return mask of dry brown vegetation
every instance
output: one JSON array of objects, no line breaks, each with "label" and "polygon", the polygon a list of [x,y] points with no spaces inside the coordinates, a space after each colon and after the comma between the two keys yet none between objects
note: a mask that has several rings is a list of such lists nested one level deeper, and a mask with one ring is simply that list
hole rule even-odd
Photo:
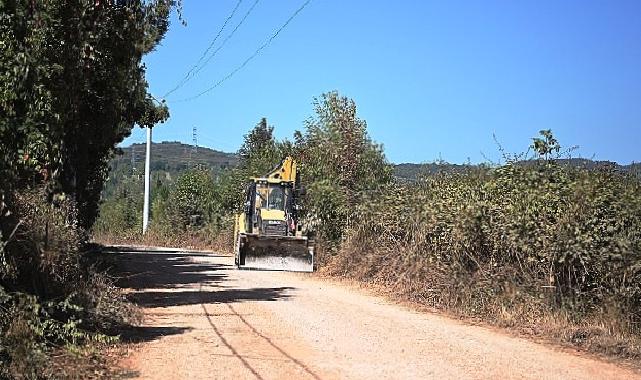
[{"label": "dry brown vegetation", "polygon": [[171,234],[151,228],[148,233],[144,235],[132,232],[128,234],[118,235],[106,233],[98,233],[94,234],[93,239],[96,243],[107,245],[138,245],[162,247],[180,248],[198,250],[207,250],[227,254],[232,254],[233,242],[233,229],[228,228],[218,231],[213,231],[203,230],[179,232]]},{"label": "dry brown vegetation", "polygon": [[109,367],[99,354],[100,350],[114,343],[120,327],[136,322],[136,311],[108,276],[95,270],[87,250],[83,248],[84,230],[76,225],[74,202],[60,199],[54,207],[48,203],[41,190],[21,192],[12,199],[13,215],[20,215],[20,220],[14,234],[6,243],[4,260],[2,269],[9,284],[0,288],[0,378],[81,378],[94,377],[93,370]]},{"label": "dry brown vegetation", "polygon": [[334,254],[324,258],[326,273],[384,286],[397,296],[457,315],[515,329],[531,335],[543,336],[590,351],[633,360],[641,359],[641,182],[607,168],[590,170],[561,167],[550,160],[542,160],[532,165],[509,164],[499,168],[452,175],[444,174],[423,178],[414,184],[393,186],[368,198],[357,207],[341,248]]}]

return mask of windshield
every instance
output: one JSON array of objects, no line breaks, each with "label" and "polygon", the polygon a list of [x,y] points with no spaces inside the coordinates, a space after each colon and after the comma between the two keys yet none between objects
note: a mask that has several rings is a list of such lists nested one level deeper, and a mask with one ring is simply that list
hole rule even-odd
[{"label": "windshield", "polygon": [[260,208],[274,210],[280,210],[284,211],[288,196],[289,196],[290,189],[277,184],[258,184],[256,188],[256,208]]}]

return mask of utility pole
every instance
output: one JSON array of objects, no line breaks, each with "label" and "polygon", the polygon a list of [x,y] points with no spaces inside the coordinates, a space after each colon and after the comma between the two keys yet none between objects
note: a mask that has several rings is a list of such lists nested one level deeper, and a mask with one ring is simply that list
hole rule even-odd
[{"label": "utility pole", "polygon": [[131,160],[132,172],[132,176],[135,172],[135,146],[133,143],[131,146]]},{"label": "utility pole", "polygon": [[151,151],[152,131],[152,127],[147,127],[147,140],[146,147],[145,170],[145,179],[144,196],[143,219],[143,224],[142,231],[144,235],[148,229],[149,219],[149,211],[150,189],[150,161]]}]

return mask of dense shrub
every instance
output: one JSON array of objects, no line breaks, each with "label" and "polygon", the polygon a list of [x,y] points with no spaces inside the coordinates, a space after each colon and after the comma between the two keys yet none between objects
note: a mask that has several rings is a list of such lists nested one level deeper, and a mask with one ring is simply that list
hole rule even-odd
[{"label": "dense shrub", "polygon": [[1,254],[3,264],[0,281],[0,377],[36,378],[43,376],[49,359],[47,354],[53,346],[73,346],[92,341],[108,342],[112,340],[100,332],[108,332],[125,323],[131,322],[132,310],[119,290],[114,287],[110,280],[84,263],[83,253],[81,249],[85,236],[84,230],[77,224],[75,202],[65,198],[58,198],[55,205],[50,204],[40,191],[27,191],[12,198],[13,215],[21,215],[20,220],[14,234],[4,243]]},{"label": "dense shrub", "polygon": [[155,181],[151,196],[151,219],[148,233],[142,236],[142,211],[143,195],[140,190],[141,180],[123,179],[101,206],[101,214],[92,231],[94,240],[110,244],[138,244],[188,247],[196,249],[213,249],[223,252],[230,252],[232,245],[233,218],[230,208],[235,200],[229,195],[233,184],[232,173],[225,172],[215,178],[210,170],[199,167],[184,171],[174,182]]},{"label": "dense shrub", "polygon": [[394,286],[415,300],[477,317],[510,319],[506,323],[534,321],[555,311],[563,313],[576,323],[597,316],[604,316],[607,325],[638,334],[641,320],[641,183],[636,179],[605,168],[594,170],[560,167],[551,160],[542,160],[532,164],[510,163],[497,169],[472,171],[465,174],[441,174],[424,178],[414,184],[398,185],[377,193],[357,207],[348,241],[332,264],[333,272]]},{"label": "dense shrub", "polygon": [[93,231],[98,233],[107,232],[116,235],[128,235],[141,232],[142,226],[142,196],[135,194],[129,194],[125,193],[103,201],[100,207],[100,215],[93,227]]},{"label": "dense shrub", "polygon": [[208,224],[213,206],[213,199],[214,183],[210,173],[203,170],[192,170],[186,172],[179,177],[169,194],[167,205],[167,218],[173,227],[179,229],[183,230],[191,228],[196,229]]}]

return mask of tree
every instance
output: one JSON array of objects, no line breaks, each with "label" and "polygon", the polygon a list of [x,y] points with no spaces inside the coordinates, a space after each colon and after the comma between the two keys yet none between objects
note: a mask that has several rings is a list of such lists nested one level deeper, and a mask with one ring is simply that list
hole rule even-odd
[{"label": "tree", "polygon": [[178,179],[173,189],[171,190],[167,204],[169,216],[168,217],[174,227],[183,230],[190,228],[199,228],[209,222],[212,213],[213,203],[213,193],[215,185],[210,173],[205,170],[195,169],[182,174]]},{"label": "tree", "polygon": [[533,141],[531,147],[539,156],[539,158],[546,160],[546,161],[550,159],[553,153],[559,154],[561,147],[557,139],[553,136],[552,131],[548,129],[539,131],[541,137],[533,138]]},{"label": "tree", "polygon": [[277,142],[273,135],[274,127],[267,124],[266,118],[262,118],[260,122],[247,134],[244,137],[243,145],[239,148],[238,153],[240,160],[239,166],[245,177],[256,176],[263,175],[277,165],[285,157],[281,157],[282,152],[281,143]]},{"label": "tree", "polygon": [[115,146],[129,135],[134,126],[152,126],[168,117],[166,105],[154,103],[148,93],[142,56],[154,48],[167,30],[169,12],[176,4],[171,0],[131,1],[97,0],[7,0],[0,2],[0,142],[0,264],[0,287],[14,292],[23,291],[42,297],[60,296],[74,290],[70,280],[79,269],[78,249],[85,231],[94,221],[97,214],[100,194],[108,169],[107,163],[115,151]]},{"label": "tree", "polygon": [[81,225],[87,229],[93,222],[97,214],[100,192],[108,171],[108,162],[115,150],[115,145],[128,136],[135,125],[152,126],[168,117],[167,106],[155,105],[148,93],[142,56],[153,49],[167,31],[169,11],[176,3],[166,0],[144,1],[37,1],[16,0],[3,2],[1,6],[0,38],[5,49],[0,57],[0,67],[3,73],[0,91],[0,133],[3,143],[0,153],[0,173],[5,179],[3,192],[7,193],[11,187],[43,183],[51,197],[64,194],[76,201]]},{"label": "tree", "polygon": [[387,163],[383,151],[382,146],[373,142],[367,133],[367,123],[357,116],[357,110],[355,102],[351,99],[341,96],[336,92],[328,92],[314,99],[315,115],[307,120],[305,124],[305,134],[298,132],[295,137],[296,147],[303,172],[312,178],[321,178],[330,179],[338,184],[345,195],[351,197],[363,190],[371,189],[391,181],[391,166]]},{"label": "tree", "polygon": [[340,240],[348,224],[352,209],[367,194],[391,183],[392,177],[392,167],[387,162],[381,145],[374,143],[368,135],[366,122],[358,117],[356,105],[354,101],[335,92],[328,92],[314,99],[315,114],[305,122],[305,132],[295,132],[293,150],[298,162],[302,178],[309,188],[306,205],[308,216],[324,238],[336,242]]},{"label": "tree", "polygon": [[249,133],[245,135],[243,144],[237,152],[241,160],[245,162],[250,161],[252,157],[257,155],[266,150],[269,150],[274,148],[276,144],[273,134],[274,126],[268,126],[266,118],[262,118],[260,122]]},{"label": "tree", "polygon": [[243,145],[239,149],[237,153],[240,159],[238,167],[233,170],[229,173],[222,176],[219,181],[219,190],[221,202],[221,209],[230,212],[236,212],[241,209],[244,196],[245,185],[250,177],[256,177],[264,175],[269,172],[284,159],[287,154],[291,153],[291,144],[286,141],[282,142],[277,142],[273,135],[274,127],[267,124],[266,118],[262,118],[260,122],[248,133],[244,137]]},{"label": "tree", "polygon": [[[106,315],[94,311],[111,295],[106,286],[98,288],[92,270],[83,266],[80,247],[86,240],[86,232],[97,216],[100,195],[108,170],[107,162],[115,152],[115,146],[131,133],[134,126],[150,127],[168,118],[167,106],[154,102],[148,93],[142,56],[153,49],[167,32],[169,11],[178,4],[171,0],[5,0],[0,2],[0,319],[0,377],[11,376],[37,378],[44,377],[33,358],[42,357],[49,347],[76,344],[79,336],[93,336],[77,330],[81,319],[84,326],[107,326],[122,320],[115,309],[104,310]],[[135,198],[126,197],[114,203],[113,214],[106,216],[128,229],[137,222]],[[7,339],[16,326],[21,326],[19,335]]]}]

